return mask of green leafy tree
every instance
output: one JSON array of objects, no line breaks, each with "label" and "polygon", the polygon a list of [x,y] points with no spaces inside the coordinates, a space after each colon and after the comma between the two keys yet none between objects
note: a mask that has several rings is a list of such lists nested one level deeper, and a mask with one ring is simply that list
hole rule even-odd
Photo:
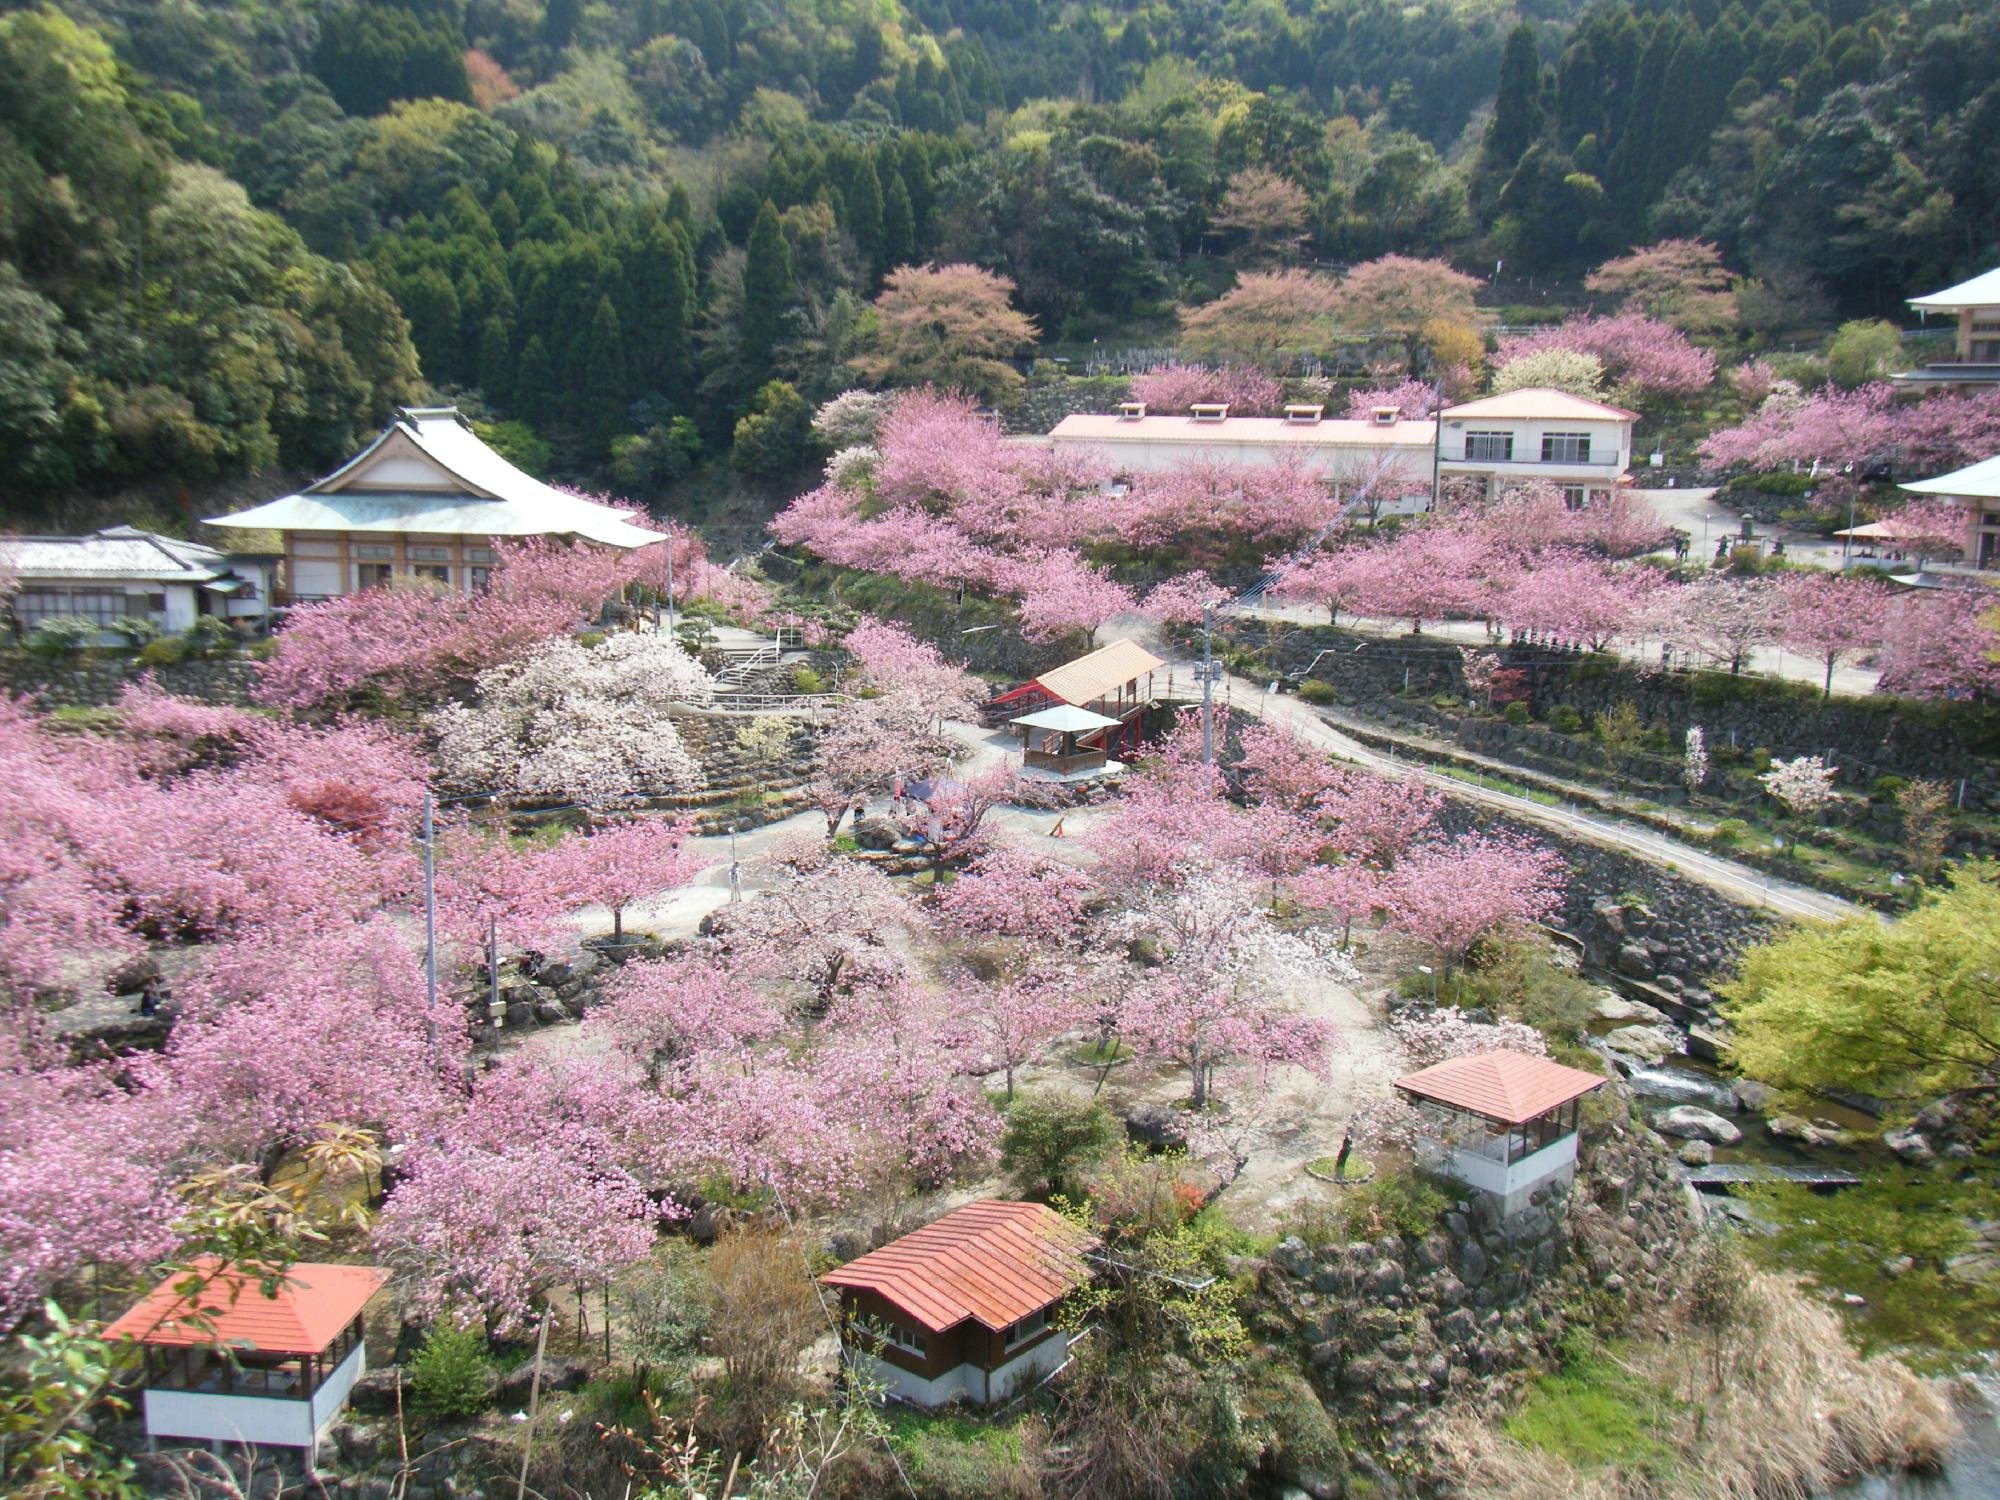
[{"label": "green leafy tree", "polygon": [[1082,1104],[1056,1095],[1040,1094],[1022,1098],[1009,1108],[1001,1148],[1001,1160],[1024,1194],[1043,1200],[1076,1193],[1081,1176],[1108,1156],[1119,1140],[1116,1124],[1102,1107],[1094,1103]]},{"label": "green leafy tree", "polygon": [[797,469],[813,451],[812,408],[789,382],[770,381],[754,396],[751,411],[736,423],[731,461],[741,471],[768,479],[781,479]]},{"label": "green leafy tree", "polygon": [[1825,350],[1828,375],[1837,386],[1850,391],[1877,379],[1889,371],[1901,350],[1901,333],[1893,324],[1880,319],[1849,321],[1840,325]]},{"label": "green leafy tree", "polygon": [[2000,865],[1984,861],[1959,866],[1944,886],[1927,892],[1912,912],[1888,925],[1869,914],[1831,925],[1802,925],[1744,953],[1738,978],[1724,989],[1735,1063],[1745,1072],[1780,1088],[1799,1091],[1848,1090],[1910,1106],[1950,1091],[1995,1089],[2000,1050]]}]

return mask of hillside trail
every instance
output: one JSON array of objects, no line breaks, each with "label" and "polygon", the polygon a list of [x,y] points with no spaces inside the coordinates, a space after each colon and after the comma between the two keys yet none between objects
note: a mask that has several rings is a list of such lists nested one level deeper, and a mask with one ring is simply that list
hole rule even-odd
[{"label": "hillside trail", "polygon": [[[1565,807],[1554,807],[1514,794],[1440,777],[1431,780],[1440,793],[1595,845],[1625,853],[1699,881],[1737,901],[1792,918],[1836,920],[1862,913],[1863,908],[1830,894],[1767,875],[1648,829]],[[1268,692],[1265,686],[1226,672],[1216,685],[1216,702],[1224,701],[1292,732],[1300,739],[1350,763],[1398,779],[1422,768],[1381,753],[1342,731],[1297,697]],[[1099,639],[1130,638],[1164,658],[1189,656],[1165,641],[1155,621],[1132,613],[1116,617],[1100,628]]]}]

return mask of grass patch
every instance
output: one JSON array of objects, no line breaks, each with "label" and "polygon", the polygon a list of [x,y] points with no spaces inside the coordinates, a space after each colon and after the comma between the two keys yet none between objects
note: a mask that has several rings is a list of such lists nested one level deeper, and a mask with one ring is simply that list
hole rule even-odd
[{"label": "grass patch", "polygon": [[1560,1370],[1537,1378],[1520,1407],[1503,1421],[1504,1432],[1516,1442],[1557,1456],[1579,1471],[1616,1467],[1660,1478],[1670,1473],[1676,1464],[1676,1452],[1664,1436],[1674,1403],[1668,1394],[1619,1365],[1614,1350],[1588,1340],[1573,1340],[1566,1344]]},{"label": "grass patch", "polygon": [[1521,784],[1499,777],[1453,765],[1440,763],[1426,766],[1427,772],[1445,776],[1460,782],[1478,786],[1491,791],[1522,798],[1544,806],[1555,807],[1561,805],[1561,798],[1553,793]]},{"label": "grass patch", "polygon": [[1079,1065],[1096,1068],[1113,1065],[1127,1061],[1133,1054],[1128,1046],[1115,1038],[1093,1040],[1078,1046],[1071,1054],[1072,1060]]},{"label": "grass patch", "polygon": [[1336,1173],[1338,1155],[1323,1156],[1308,1163],[1307,1170],[1329,1180],[1344,1182],[1361,1182],[1369,1179],[1373,1173],[1373,1166],[1358,1153],[1351,1153],[1344,1167]]}]

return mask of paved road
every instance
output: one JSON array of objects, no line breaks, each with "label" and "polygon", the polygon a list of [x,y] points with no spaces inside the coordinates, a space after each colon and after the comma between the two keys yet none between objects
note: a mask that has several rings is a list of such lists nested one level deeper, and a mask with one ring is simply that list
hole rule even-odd
[{"label": "paved road", "polygon": [[[1766,875],[1645,828],[1446,778],[1437,778],[1436,785],[1444,794],[1489,807],[1530,823],[1664,865],[1746,904],[1763,906],[1787,917],[1838,919],[1860,913],[1864,909],[1835,896]],[[1224,698],[1242,710],[1285,725],[1301,738],[1341,759],[1393,777],[1408,774],[1412,766],[1367,746],[1325,719],[1297,697],[1269,694],[1262,685],[1228,674],[1218,685],[1218,702]],[[1106,623],[1099,637],[1110,641],[1126,635],[1170,658],[1155,624],[1139,615],[1127,615]],[[1177,675],[1194,676],[1191,665],[1177,664]]]}]

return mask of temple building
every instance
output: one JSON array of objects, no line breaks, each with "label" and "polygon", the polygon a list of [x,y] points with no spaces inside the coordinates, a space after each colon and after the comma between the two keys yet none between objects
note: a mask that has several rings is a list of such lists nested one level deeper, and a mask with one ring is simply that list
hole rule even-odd
[{"label": "temple building", "polygon": [[1936,313],[1952,315],[1956,323],[1952,355],[1927,360],[1916,369],[1895,374],[1894,381],[1907,386],[1966,389],[2000,383],[2000,268],[1994,268],[1966,281],[1940,291],[1909,299],[1909,306],[1924,314]]},{"label": "temple building", "polygon": [[210,525],[278,532],[283,537],[282,603],[312,602],[387,583],[397,576],[426,577],[463,592],[484,588],[497,561],[495,542],[543,536],[628,550],[661,542],[665,535],[636,524],[620,509],[565,493],[525,473],[480,439],[456,408],[405,408],[387,429],[348,463],[295,494],[210,520]]}]

